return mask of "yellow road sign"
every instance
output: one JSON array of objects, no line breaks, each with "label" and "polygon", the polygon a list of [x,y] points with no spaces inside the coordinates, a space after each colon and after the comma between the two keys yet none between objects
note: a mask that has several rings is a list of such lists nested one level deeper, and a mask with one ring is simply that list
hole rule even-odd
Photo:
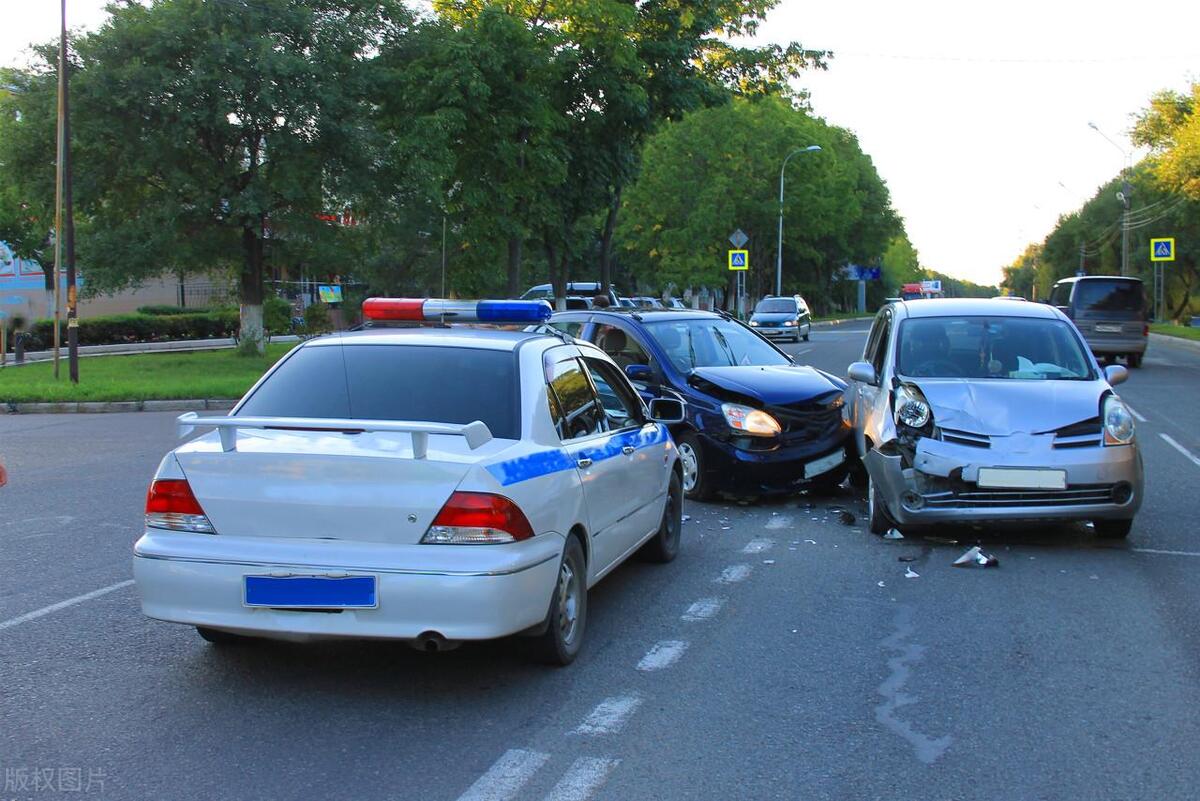
[{"label": "yellow road sign", "polygon": [[748,270],[748,251],[732,249],[728,251],[728,269],[732,271],[744,271]]},{"label": "yellow road sign", "polygon": [[1150,257],[1152,262],[1175,261],[1175,238],[1151,238],[1150,243],[1151,252]]}]

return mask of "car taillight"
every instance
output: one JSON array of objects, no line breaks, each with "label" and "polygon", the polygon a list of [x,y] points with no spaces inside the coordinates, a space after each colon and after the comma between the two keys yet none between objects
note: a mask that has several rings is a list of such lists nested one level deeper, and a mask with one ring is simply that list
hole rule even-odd
[{"label": "car taillight", "polygon": [[183,479],[155,479],[151,484],[147,494],[145,510],[145,523],[148,527],[187,532],[214,534],[215,530],[192,492],[189,483]]},{"label": "car taillight", "polygon": [[1149,332],[1149,326],[1148,324],[1144,324],[1143,329],[1143,336],[1148,336]]},{"label": "car taillight", "polygon": [[446,502],[420,542],[430,544],[491,544],[508,543],[532,538],[533,531],[526,517],[518,506],[506,497],[487,493],[465,492],[454,492]]}]

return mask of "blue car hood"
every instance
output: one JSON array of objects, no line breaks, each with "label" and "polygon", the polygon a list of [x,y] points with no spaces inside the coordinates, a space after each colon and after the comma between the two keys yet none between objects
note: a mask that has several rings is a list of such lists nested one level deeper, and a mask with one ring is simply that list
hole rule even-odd
[{"label": "blue car hood", "polygon": [[727,390],[758,400],[767,405],[781,406],[809,400],[831,393],[841,393],[845,388],[845,383],[814,368],[805,366],[780,365],[776,366],[747,366],[701,367],[693,370],[692,375]]}]

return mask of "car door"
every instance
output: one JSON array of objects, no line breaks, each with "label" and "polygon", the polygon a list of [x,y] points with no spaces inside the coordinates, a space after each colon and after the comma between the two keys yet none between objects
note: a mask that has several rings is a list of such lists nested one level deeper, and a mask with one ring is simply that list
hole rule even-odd
[{"label": "car door", "polygon": [[[632,380],[632,384],[645,403],[661,395],[657,388],[661,382],[662,371],[641,339],[631,326],[618,324],[607,320],[598,320],[588,336],[589,340],[607,354],[623,372],[628,365],[643,365],[648,367],[653,377],[651,381]],[[613,344],[615,339],[620,346]]]},{"label": "car door", "polygon": [[626,379],[614,365],[599,357],[590,357],[585,354],[583,359],[595,387],[612,435],[611,446],[614,450],[610,458],[620,463],[624,474],[623,479],[633,507],[628,517],[618,523],[618,529],[606,544],[605,557],[618,558],[636,545],[660,524],[667,485],[670,438],[664,427],[649,420],[644,406]]},{"label": "car door", "polygon": [[855,394],[853,414],[855,433],[860,455],[865,455],[867,448],[866,440],[870,439],[876,445],[880,444],[880,432],[876,430],[879,425],[881,408],[886,407],[888,400],[888,393],[884,377],[884,371],[887,361],[886,357],[891,336],[893,315],[891,307],[885,307],[876,317],[865,347],[862,360],[870,364],[875,372],[875,382],[871,384],[855,381],[853,385]]},{"label": "car door", "polygon": [[[590,527],[591,577],[596,577],[607,569],[622,550],[621,545],[629,536],[621,525],[635,512],[636,500],[626,462],[622,457],[621,432],[610,431],[607,417],[588,372],[577,356],[557,359],[547,366],[548,392],[551,414],[566,453],[575,463],[581,480]],[[554,358],[558,355],[552,350],[546,358]]]}]

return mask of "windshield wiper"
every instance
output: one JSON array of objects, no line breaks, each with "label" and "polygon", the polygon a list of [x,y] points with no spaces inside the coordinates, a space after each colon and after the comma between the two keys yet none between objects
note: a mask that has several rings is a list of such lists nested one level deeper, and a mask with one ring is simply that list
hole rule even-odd
[{"label": "windshield wiper", "polygon": [[715,336],[723,348],[729,360],[729,366],[738,366],[736,358],[732,350],[723,334],[719,329],[714,327],[713,330]]}]

